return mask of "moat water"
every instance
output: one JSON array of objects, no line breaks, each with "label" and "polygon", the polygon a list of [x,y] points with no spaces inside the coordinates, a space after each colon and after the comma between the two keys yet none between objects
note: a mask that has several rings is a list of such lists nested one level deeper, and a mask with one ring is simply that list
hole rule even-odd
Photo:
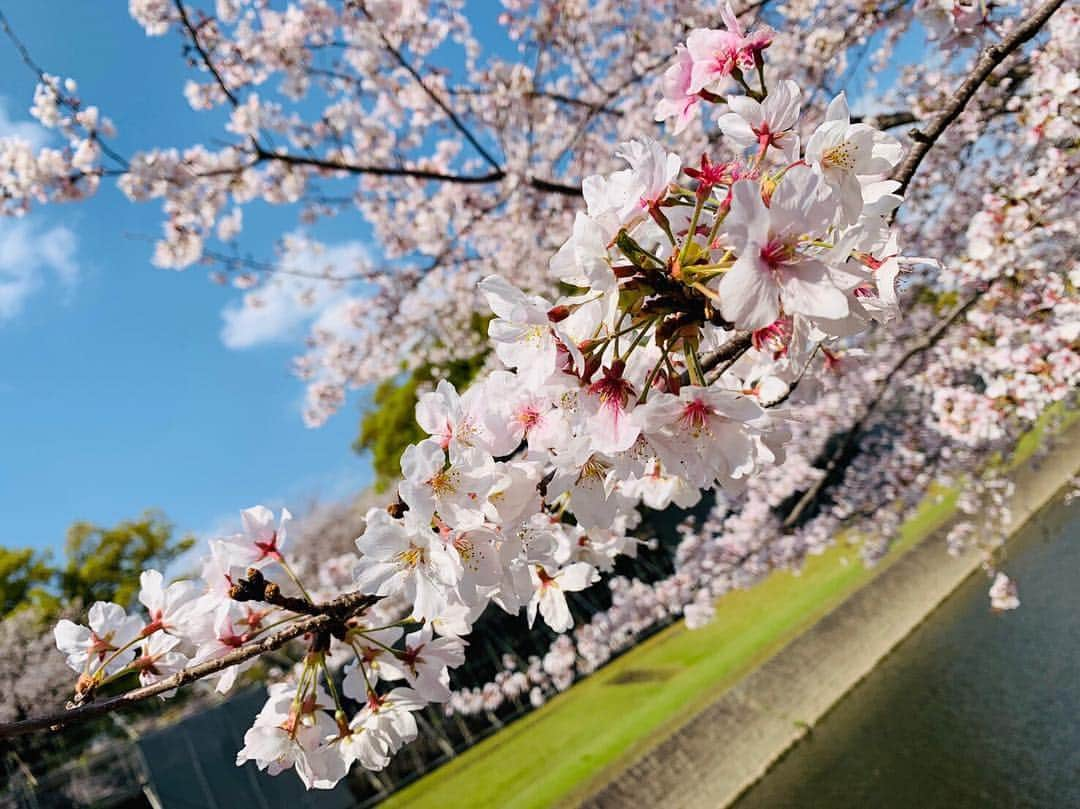
[{"label": "moat water", "polygon": [[997,615],[990,610],[987,579],[981,572],[967,581],[735,805],[735,809],[1053,809],[1080,808],[1080,500],[1066,506],[1060,496],[1030,521],[1010,544],[1004,568],[1020,587],[1021,609]]}]

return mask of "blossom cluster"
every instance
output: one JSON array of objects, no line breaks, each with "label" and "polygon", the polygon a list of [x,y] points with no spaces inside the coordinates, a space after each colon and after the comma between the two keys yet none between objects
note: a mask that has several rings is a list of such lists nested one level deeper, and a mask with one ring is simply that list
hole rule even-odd
[{"label": "blossom cluster", "polygon": [[96,106],[86,105],[77,96],[77,83],[71,78],[64,79],[50,74],[42,74],[35,91],[30,113],[43,128],[58,132],[67,143],[62,149],[47,145],[39,147],[18,133],[0,138],[0,215],[23,215],[34,202],[79,200],[96,193],[102,174],[101,162],[102,156],[101,138],[110,138],[115,132],[111,121],[102,115]]}]

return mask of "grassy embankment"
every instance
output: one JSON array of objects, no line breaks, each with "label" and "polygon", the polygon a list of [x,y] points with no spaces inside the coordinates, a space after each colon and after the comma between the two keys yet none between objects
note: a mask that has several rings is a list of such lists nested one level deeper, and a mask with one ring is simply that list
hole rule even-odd
[{"label": "grassy embankment", "polygon": [[[753,589],[726,594],[718,604],[716,619],[703,629],[690,631],[680,622],[660,632],[538,710],[497,733],[395,795],[382,805],[394,809],[538,809],[572,802],[606,780],[641,751],[676,728],[880,572],[899,556],[949,520],[954,513],[956,492],[935,487],[903,527],[887,558],[870,570],[860,562],[857,546],[843,539],[821,556],[810,558],[798,574],[779,570]],[[1041,425],[1023,437],[1009,463],[1012,467],[1028,459],[1042,441]]]}]

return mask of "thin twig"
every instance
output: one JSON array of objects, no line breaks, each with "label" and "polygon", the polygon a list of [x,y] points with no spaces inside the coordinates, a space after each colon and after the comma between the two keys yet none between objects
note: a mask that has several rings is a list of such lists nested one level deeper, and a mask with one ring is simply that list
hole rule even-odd
[{"label": "thin twig", "polygon": [[[33,72],[37,75],[39,82],[51,88],[57,99],[67,107],[77,112],[77,105],[73,104],[52,82],[41,67],[35,61],[26,46],[14,31],[5,15],[0,10],[0,26],[15,48],[22,62]],[[97,132],[92,132],[92,137],[105,155],[126,168],[128,164],[127,160],[106,143]]]},{"label": "thin twig", "polygon": [[444,113],[451,123],[474,148],[483,159],[496,171],[503,171],[502,166],[485,148],[449,105],[425,82],[419,73],[396,46],[391,43],[368,10],[363,2],[357,0],[355,4],[367,20],[374,26],[377,33],[384,46],[417,83],[425,93]]},{"label": "thin twig", "polygon": [[181,0],[174,0],[174,4],[178,12],[181,23],[193,45],[207,69],[211,74],[231,105],[235,107],[239,106],[238,100],[225,82],[202,43],[199,37],[197,29],[192,25],[185,8]]},{"label": "thin twig", "polygon": [[821,344],[819,341],[815,346],[797,376],[791,383],[783,395],[777,399],[762,406],[769,409],[778,407],[787,401],[795,391],[809,369],[812,362],[821,348]]},{"label": "thin twig", "polygon": [[[479,185],[497,183],[510,176],[503,169],[493,170],[484,174],[472,175],[451,174],[433,170],[396,166],[377,166],[348,163],[310,156],[270,151],[259,145],[255,145],[256,162],[277,161],[292,165],[307,166],[352,174],[391,177],[402,177],[451,183]],[[535,189],[570,196],[582,196],[580,187],[534,177],[526,177],[525,184]]]}]

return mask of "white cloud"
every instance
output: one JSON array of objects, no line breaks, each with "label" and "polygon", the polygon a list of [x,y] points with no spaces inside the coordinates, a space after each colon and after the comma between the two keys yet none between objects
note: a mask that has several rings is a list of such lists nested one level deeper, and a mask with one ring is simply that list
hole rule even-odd
[{"label": "white cloud", "polygon": [[[355,291],[354,285],[279,274],[245,295],[242,301],[230,303],[222,310],[223,324],[221,338],[226,347],[237,350],[294,339],[311,323],[339,305]],[[318,274],[324,272],[331,276],[344,276],[356,274],[358,267],[368,264],[368,252],[362,243],[353,241],[319,249],[302,240],[298,240],[282,255],[281,266]]]},{"label": "white cloud", "polygon": [[0,138],[13,138],[27,141],[35,149],[39,149],[50,141],[50,134],[48,130],[32,120],[13,121],[9,113],[9,100],[0,96]]},{"label": "white cloud", "polygon": [[65,226],[42,228],[27,220],[0,219],[0,322],[14,318],[21,312],[27,299],[44,284],[47,274],[51,272],[69,291],[75,284],[79,275],[79,267],[76,260],[77,236]]},{"label": "white cloud", "polygon": [[[27,220],[0,219],[0,322],[14,318],[21,312],[27,299],[43,286],[50,271],[69,291],[79,278],[79,267],[76,259],[77,239],[74,233],[64,226],[44,227]],[[12,138],[29,142],[33,148],[38,149],[47,144],[51,138],[49,131],[32,120],[14,121],[9,112],[9,99],[0,96],[0,139]]]}]

